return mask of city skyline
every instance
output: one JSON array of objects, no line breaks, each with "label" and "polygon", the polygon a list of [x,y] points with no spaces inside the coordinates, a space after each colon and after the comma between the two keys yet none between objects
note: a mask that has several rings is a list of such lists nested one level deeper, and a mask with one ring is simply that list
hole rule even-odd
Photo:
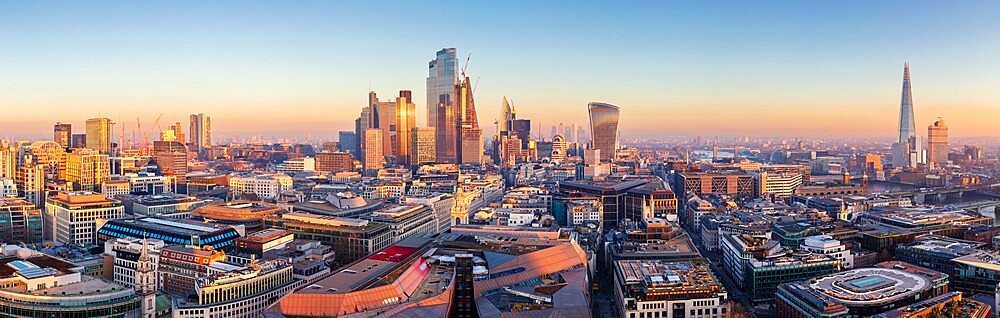
[{"label": "city skyline", "polygon": [[[456,47],[460,68],[471,52],[470,70],[485,138],[493,134],[503,95],[545,133],[554,125],[587,124],[586,103],[601,100],[621,107],[622,137],[661,134],[716,136],[827,136],[836,129],[841,136],[892,139],[899,107],[899,64],[912,63],[915,127],[930,125],[938,117],[948,118],[952,138],[997,137],[992,125],[1000,113],[996,53],[997,22],[991,20],[1000,6],[993,3],[966,3],[941,9],[927,3],[825,4],[819,6],[739,4],[720,10],[694,4],[631,3],[620,6],[537,4],[472,4],[455,19],[464,27],[429,33],[430,26],[392,21],[358,34],[342,34],[358,16],[399,17],[433,11],[418,4],[299,3],[291,8],[255,2],[235,7],[218,4],[119,4],[97,10],[84,4],[6,3],[0,4],[12,17],[0,23],[0,36],[16,48],[0,54],[0,66],[9,71],[0,82],[0,104],[5,105],[3,138],[42,139],[51,136],[51,126],[58,121],[83,128],[85,119],[107,117],[132,129],[139,116],[145,129],[163,112],[162,127],[196,113],[211,114],[216,136],[310,136],[334,140],[338,131],[352,130],[354,117],[369,90],[388,96],[403,89],[415,92],[417,126],[425,128],[427,62],[442,48]],[[498,16],[522,10],[529,13],[511,18],[525,25],[494,28]],[[371,50],[344,50],[370,37]],[[592,26],[586,23],[603,12],[606,19]],[[228,27],[213,19],[215,14],[239,27]],[[804,13],[815,14],[813,23],[802,23]],[[793,24],[798,30],[781,30]]]}]

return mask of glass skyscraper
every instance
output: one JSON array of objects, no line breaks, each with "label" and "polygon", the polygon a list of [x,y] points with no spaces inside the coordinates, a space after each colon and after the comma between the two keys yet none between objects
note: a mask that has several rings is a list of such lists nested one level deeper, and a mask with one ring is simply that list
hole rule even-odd
[{"label": "glass skyscraper", "polygon": [[588,104],[588,110],[590,119],[592,138],[592,149],[600,149],[600,157],[601,161],[612,161],[614,157],[617,146],[617,141],[618,125],[620,109],[616,106],[609,104],[597,102],[592,102]]},{"label": "glass skyscraper", "polygon": [[455,87],[458,77],[457,57],[455,48],[446,48],[437,52],[435,59],[429,62],[429,73],[426,84],[427,94],[427,126],[435,128],[436,140],[436,157],[439,162],[456,162],[457,157],[456,146],[458,139],[458,112],[455,101]]}]

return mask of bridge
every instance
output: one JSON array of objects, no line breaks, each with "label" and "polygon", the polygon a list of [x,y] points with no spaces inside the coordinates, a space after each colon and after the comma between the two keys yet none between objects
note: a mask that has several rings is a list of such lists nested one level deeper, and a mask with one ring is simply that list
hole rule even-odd
[{"label": "bridge", "polygon": [[888,192],[882,193],[890,196],[899,197],[910,197],[915,203],[936,202],[944,202],[948,197],[957,198],[961,198],[965,193],[969,192],[1000,200],[1000,183],[992,183],[990,184],[983,184],[964,187],[948,187],[926,188],[921,188],[910,191],[902,191]]}]

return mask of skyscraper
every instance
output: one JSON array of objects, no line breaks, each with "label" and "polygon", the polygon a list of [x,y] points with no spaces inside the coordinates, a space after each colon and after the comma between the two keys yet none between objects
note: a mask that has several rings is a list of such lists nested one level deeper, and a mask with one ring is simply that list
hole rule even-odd
[{"label": "skyscraper", "polygon": [[402,90],[399,97],[396,100],[394,125],[392,131],[394,141],[393,146],[397,163],[403,165],[409,165],[412,145],[410,135],[412,129],[416,127],[415,118],[415,105],[412,101],[412,92],[408,90]]},{"label": "skyscraper", "polygon": [[948,129],[943,118],[938,118],[932,125],[928,126],[927,151],[928,153],[928,162],[937,165],[939,165],[948,161]]},{"label": "skyscraper", "polygon": [[481,128],[479,127],[472,89],[469,78],[466,76],[459,84],[455,85],[455,94],[458,104],[459,115],[458,127],[460,134],[456,146],[459,157],[457,163],[464,164],[470,163],[475,164],[481,163],[484,148]]},{"label": "skyscraper", "polygon": [[102,154],[109,154],[111,150],[111,127],[112,123],[110,119],[106,118],[95,118],[86,120],[86,148],[96,150]]},{"label": "skyscraper", "polygon": [[381,146],[383,143],[383,139],[382,130],[377,128],[370,128],[365,130],[365,145],[364,149],[365,153],[364,166],[364,170],[377,170],[383,167],[384,163],[383,149]]},{"label": "skyscraper", "polygon": [[413,165],[435,162],[436,151],[435,132],[433,127],[414,127],[411,131],[410,135],[411,141],[411,147],[410,164]]},{"label": "skyscraper", "polygon": [[438,162],[454,163],[457,159],[456,147],[458,138],[459,114],[456,108],[456,92],[455,87],[458,82],[459,73],[457,57],[455,48],[445,48],[437,52],[435,59],[429,62],[429,74],[426,81],[428,116],[428,126],[434,128],[437,135],[436,158]]},{"label": "skyscraper", "polygon": [[340,131],[338,135],[338,146],[340,151],[344,152],[348,152],[356,158],[359,158],[358,136],[355,132],[349,131]]},{"label": "skyscraper", "polygon": [[56,123],[54,126],[54,136],[53,141],[54,141],[64,148],[69,148],[71,144],[72,134],[71,124]]},{"label": "skyscraper", "polygon": [[894,167],[916,167],[917,164],[922,162],[923,153],[919,136],[915,132],[914,118],[911,89],[909,64],[905,62],[904,67],[903,85],[898,126],[898,137],[897,142],[892,145],[892,151],[893,157],[892,162]]},{"label": "skyscraper", "polygon": [[908,142],[912,136],[916,136],[915,128],[911,89],[909,65],[907,62],[904,66],[904,73],[899,122],[899,135],[898,142]]},{"label": "skyscraper", "polygon": [[505,95],[502,100],[501,111],[500,119],[498,123],[498,135],[502,137],[509,137],[511,134],[513,116],[512,113],[512,109]]},{"label": "skyscraper", "polygon": [[592,148],[600,150],[600,160],[609,162],[613,160],[617,147],[618,135],[618,124],[620,111],[619,107],[609,104],[597,102],[592,102],[587,105],[590,119]]},{"label": "skyscraper", "polygon": [[188,148],[192,151],[200,153],[206,148],[212,147],[211,122],[210,117],[204,114],[198,113],[200,114],[191,114],[190,117],[189,136],[190,140]]}]

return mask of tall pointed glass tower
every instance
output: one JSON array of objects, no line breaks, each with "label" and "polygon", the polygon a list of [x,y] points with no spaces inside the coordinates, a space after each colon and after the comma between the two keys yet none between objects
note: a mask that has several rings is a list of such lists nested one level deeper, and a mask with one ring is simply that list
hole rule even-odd
[{"label": "tall pointed glass tower", "polygon": [[912,137],[916,136],[911,90],[909,65],[907,62],[904,66],[903,86],[902,90],[901,105],[899,119],[899,135],[898,142],[902,143],[909,142]]}]

